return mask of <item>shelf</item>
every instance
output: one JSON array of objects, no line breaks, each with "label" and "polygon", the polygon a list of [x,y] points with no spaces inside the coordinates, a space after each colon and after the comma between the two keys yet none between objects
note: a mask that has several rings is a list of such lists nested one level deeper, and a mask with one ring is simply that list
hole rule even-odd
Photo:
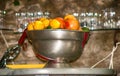
[{"label": "shelf", "polygon": [[[0,31],[1,29],[4,33],[5,34],[22,34],[23,32],[14,31],[14,29],[4,28],[0,28]],[[90,32],[95,31],[120,31],[120,28],[105,28],[103,29],[91,29],[89,30]]]},{"label": "shelf", "polygon": [[0,69],[0,75],[32,75],[36,74],[34,75],[43,74],[72,74],[87,75],[100,75],[104,76],[105,75],[109,76],[110,75],[114,76],[116,73],[117,72],[111,69],[103,68],[92,68],[94,69],[86,68],[49,68],[35,69],[11,69],[5,68],[7,69]]},{"label": "shelf", "polygon": [[90,29],[90,31],[104,31],[115,30],[120,30],[120,28],[105,28],[103,29]]}]

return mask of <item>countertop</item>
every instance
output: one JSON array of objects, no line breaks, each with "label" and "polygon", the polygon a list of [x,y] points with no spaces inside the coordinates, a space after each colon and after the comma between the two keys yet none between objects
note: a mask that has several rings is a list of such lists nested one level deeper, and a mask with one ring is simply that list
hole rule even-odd
[{"label": "countertop", "polygon": [[82,75],[86,76],[84,75],[100,75],[105,76],[103,75],[108,76],[112,76],[116,75],[116,71],[111,69],[101,68],[92,68],[94,69],[86,68],[46,68],[38,69],[40,68],[34,69],[12,69],[7,68],[3,69],[0,69],[0,75],[40,75],[45,74],[43,75],[50,74],[70,74],[68,75],[72,74],[79,75],[79,76]]}]

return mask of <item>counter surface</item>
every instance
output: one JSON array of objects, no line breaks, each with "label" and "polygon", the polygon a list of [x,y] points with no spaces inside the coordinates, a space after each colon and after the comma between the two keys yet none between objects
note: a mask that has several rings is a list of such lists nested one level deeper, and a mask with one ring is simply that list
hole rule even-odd
[{"label": "counter surface", "polygon": [[89,74],[90,75],[115,75],[116,73],[116,71],[111,69],[101,68],[96,68],[92,69],[88,68],[50,68],[36,69],[11,69],[5,68],[7,69],[0,69],[0,75],[32,75],[36,74],[34,75],[45,74],[81,74],[84,75],[82,74],[87,75]]}]

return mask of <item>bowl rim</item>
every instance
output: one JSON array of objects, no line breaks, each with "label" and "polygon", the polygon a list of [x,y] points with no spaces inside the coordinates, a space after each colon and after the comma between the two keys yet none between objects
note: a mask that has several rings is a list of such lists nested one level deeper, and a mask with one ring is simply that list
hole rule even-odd
[{"label": "bowl rim", "polygon": [[63,31],[76,32],[82,32],[85,33],[83,32],[88,32],[90,31],[85,31],[75,30],[63,29],[46,29],[42,30],[27,30],[27,32],[36,31]]}]

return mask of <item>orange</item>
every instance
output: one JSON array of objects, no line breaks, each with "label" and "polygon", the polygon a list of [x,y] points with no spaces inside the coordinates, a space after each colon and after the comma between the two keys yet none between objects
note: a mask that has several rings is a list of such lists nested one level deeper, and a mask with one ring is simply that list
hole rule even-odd
[{"label": "orange", "polygon": [[80,31],[84,31],[83,30],[80,26],[78,30]]},{"label": "orange", "polygon": [[44,24],[40,21],[35,21],[34,24],[33,28],[34,26],[34,30],[40,30],[44,29]]},{"label": "orange", "polygon": [[50,20],[50,25],[52,29],[55,29],[60,28],[60,23],[57,19],[54,19]]},{"label": "orange", "polygon": [[33,25],[34,27],[34,23],[32,22],[28,24],[27,29],[28,30],[34,30]]},{"label": "orange", "polygon": [[65,16],[64,19],[65,20],[70,19],[77,20],[75,16],[69,14]]},{"label": "orange", "polygon": [[79,30],[80,28],[79,22],[77,20],[69,19],[67,20],[65,20],[65,29],[74,30]]},{"label": "orange", "polygon": [[54,19],[57,19],[60,23],[60,28],[63,29],[64,29],[65,25],[64,19],[61,17],[58,17]]}]

